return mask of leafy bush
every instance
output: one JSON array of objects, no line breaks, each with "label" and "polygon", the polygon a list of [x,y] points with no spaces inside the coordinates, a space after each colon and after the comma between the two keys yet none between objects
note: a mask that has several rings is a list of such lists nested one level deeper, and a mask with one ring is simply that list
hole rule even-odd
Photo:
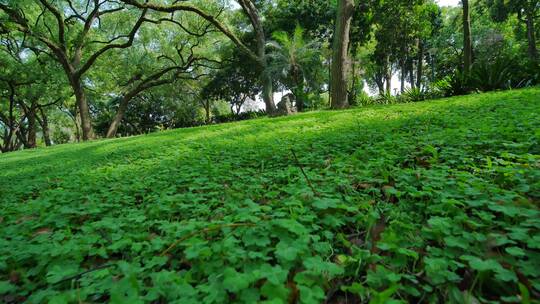
[{"label": "leafy bush", "polygon": [[399,101],[397,97],[392,95],[389,93],[384,93],[386,94],[379,95],[376,97],[375,102],[377,104],[387,105],[394,104],[398,103]]},{"label": "leafy bush", "polygon": [[452,93],[452,89],[451,76],[447,76],[430,84],[428,91],[431,98],[450,97]]},{"label": "leafy bush", "polygon": [[519,71],[519,67],[512,60],[505,58],[498,58],[494,61],[478,61],[474,63],[471,73],[470,86],[476,89],[484,92],[489,91],[508,89],[513,87],[519,82],[516,78],[516,72]]},{"label": "leafy bush", "polygon": [[474,63],[468,75],[459,69],[452,74],[432,84],[431,97],[463,95],[475,91],[487,92],[490,91],[520,88],[534,85],[538,83],[539,71],[533,67],[535,66],[527,61],[520,63],[517,59],[507,56],[500,56],[486,60],[479,60]]},{"label": "leafy bush", "polygon": [[420,88],[415,87],[413,88],[409,88],[399,96],[406,102],[414,102],[423,101],[427,99],[428,99],[428,94]]},{"label": "leafy bush", "polygon": [[357,97],[357,104],[361,106],[367,106],[375,104],[375,99],[367,94],[366,92],[362,91],[361,92]]},{"label": "leafy bush", "polygon": [[238,121],[253,119],[266,116],[266,112],[264,110],[260,110],[258,111],[254,111],[242,112],[238,114],[229,113],[224,115],[215,115],[213,118],[213,122],[216,123],[222,123]]}]

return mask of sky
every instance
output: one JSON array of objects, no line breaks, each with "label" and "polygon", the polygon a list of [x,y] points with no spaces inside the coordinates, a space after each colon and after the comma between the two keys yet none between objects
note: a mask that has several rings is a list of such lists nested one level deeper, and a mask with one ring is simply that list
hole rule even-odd
[{"label": "sky", "polygon": [[456,6],[460,4],[460,0],[437,0],[438,4],[442,6]]}]

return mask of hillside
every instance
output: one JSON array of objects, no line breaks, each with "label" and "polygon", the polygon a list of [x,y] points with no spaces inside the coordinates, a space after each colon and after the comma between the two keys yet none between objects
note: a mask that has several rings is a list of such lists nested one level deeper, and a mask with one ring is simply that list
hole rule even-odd
[{"label": "hillside", "polygon": [[407,302],[445,302],[462,303],[467,299],[515,302],[540,296],[540,88],[458,97],[428,102],[309,113],[274,119],[264,119],[157,133],[144,136],[66,145],[0,155],[0,302],[59,303],[93,302],[130,303],[193,303],[254,302],[351,303],[384,303],[390,298]]}]

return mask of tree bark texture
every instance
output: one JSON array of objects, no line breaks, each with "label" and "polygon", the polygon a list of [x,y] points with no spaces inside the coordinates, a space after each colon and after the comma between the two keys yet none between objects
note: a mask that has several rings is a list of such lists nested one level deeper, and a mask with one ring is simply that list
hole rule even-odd
[{"label": "tree bark texture", "polygon": [[339,109],[348,107],[347,85],[348,85],[348,66],[349,64],[348,51],[351,22],[354,10],[354,0],[339,0],[338,3],[337,14],[335,22],[335,29],[333,41],[333,51],[331,81],[331,107],[335,109]]}]

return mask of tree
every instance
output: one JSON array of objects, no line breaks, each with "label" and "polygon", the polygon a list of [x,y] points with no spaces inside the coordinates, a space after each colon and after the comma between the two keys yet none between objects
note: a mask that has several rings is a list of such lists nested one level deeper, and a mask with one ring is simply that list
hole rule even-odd
[{"label": "tree", "polygon": [[209,116],[209,101],[223,100],[229,103],[231,111],[234,115],[239,115],[242,108],[247,100],[255,100],[257,95],[261,92],[262,88],[260,84],[257,80],[258,73],[257,69],[252,66],[244,64],[249,58],[242,52],[235,48],[227,48],[224,52],[232,52],[232,54],[222,54],[229,59],[223,62],[220,70],[214,71],[210,76],[210,80],[203,88],[200,96],[204,104],[205,110]]},{"label": "tree", "polygon": [[472,41],[471,32],[471,25],[469,4],[469,0],[462,0],[463,22],[462,21],[463,29],[463,65],[465,73],[469,73],[472,65],[473,57]]},{"label": "tree", "polygon": [[331,73],[330,96],[331,94],[331,107],[335,109],[344,108],[348,107],[347,84],[348,86],[348,72],[349,60],[348,51],[351,22],[354,10],[354,0],[338,0],[338,4],[333,41],[333,51]]},{"label": "tree", "polygon": [[499,22],[507,21],[510,15],[516,15],[519,21],[526,26],[526,33],[528,45],[528,50],[527,48],[528,55],[531,61],[538,63],[537,34],[536,19],[540,18],[540,0],[515,0],[511,1],[497,0],[485,0],[485,3],[490,10],[492,19]]},{"label": "tree", "polygon": [[[25,1],[21,2],[12,1],[10,5],[0,3],[0,9],[7,15],[7,19],[16,29],[31,38],[32,47],[55,58],[63,68],[76,99],[82,127],[83,140],[89,140],[95,137],[88,103],[84,85],[84,76],[92,67],[101,56],[114,49],[124,49],[131,46],[139,29],[145,21],[146,9],[141,12],[134,23],[130,25],[126,19],[133,19],[133,11],[129,11],[123,6],[112,0],[61,1],[56,4],[43,0],[37,0],[30,2]],[[108,32],[102,25],[104,18],[114,15],[110,20],[121,25],[108,28]],[[23,11],[40,11],[39,15],[30,19]],[[124,29],[128,28],[127,32],[117,33],[117,28]],[[121,12],[126,13],[120,17]]]},{"label": "tree", "polygon": [[267,69],[267,59],[265,47],[266,45],[266,38],[261,17],[258,9],[253,1],[249,0],[237,0],[238,4],[241,6],[243,11],[248,18],[254,33],[255,43],[255,51],[253,51],[232,31],[222,22],[218,18],[221,11],[215,14],[212,14],[194,5],[184,2],[180,4],[166,5],[162,5],[148,2],[142,3],[135,0],[122,0],[123,3],[129,4],[144,10],[149,9],[160,12],[171,13],[182,11],[195,13],[206,20],[227,37],[242,51],[246,53],[259,67],[259,74],[262,87],[262,95],[266,108],[267,114],[273,114],[276,109],[273,99],[273,83],[271,75],[262,72]]},{"label": "tree", "polygon": [[269,54],[270,62],[266,72],[275,75],[281,75],[281,81],[291,90],[295,97],[297,111],[302,112],[307,104],[307,100],[305,87],[306,79],[313,79],[310,74],[316,72],[321,65],[320,54],[318,45],[314,41],[309,42],[305,40],[303,28],[297,25],[291,37],[287,32],[282,31],[274,32],[272,36],[274,40],[267,44],[273,51]]},{"label": "tree", "polygon": [[[124,116],[131,100],[146,90],[157,87],[172,84],[179,80],[185,80],[189,79],[194,80],[206,75],[205,73],[198,73],[199,68],[216,68],[210,65],[218,62],[195,54],[195,49],[199,46],[200,42],[197,38],[202,37],[209,32],[207,27],[202,32],[192,35],[196,38],[194,42],[189,39],[181,41],[179,45],[173,47],[176,56],[167,55],[162,49],[163,54],[152,56],[152,52],[146,51],[139,56],[152,59],[151,64],[155,66],[138,69],[134,72],[133,76],[124,83],[119,99],[118,108],[111,122],[105,137],[111,138],[115,137],[118,127]],[[156,45],[155,39],[153,40],[154,48]],[[163,49],[167,47],[162,45]],[[147,22],[154,22],[150,20]],[[147,48],[141,48],[146,50]]]},{"label": "tree", "polygon": [[[33,52],[24,46],[20,34],[6,33],[0,36],[0,64],[3,68],[0,77],[0,138],[2,142],[0,146],[2,152],[17,150],[21,147],[28,148],[35,148],[38,144],[38,131],[40,127],[44,143],[48,146],[52,144],[47,114],[48,109],[67,97],[64,93],[62,87],[64,83],[60,81],[56,64],[49,58]],[[44,94],[49,90],[54,91],[55,95]]]}]

